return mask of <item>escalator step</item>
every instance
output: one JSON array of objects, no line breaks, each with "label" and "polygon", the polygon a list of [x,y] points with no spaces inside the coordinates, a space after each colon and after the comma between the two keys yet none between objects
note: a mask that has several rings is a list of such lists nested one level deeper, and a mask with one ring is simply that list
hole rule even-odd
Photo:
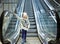
[{"label": "escalator step", "polygon": [[[37,33],[37,30],[35,29],[30,29],[26,32],[29,33]],[[21,30],[21,32],[22,32],[22,31]]]},{"label": "escalator step", "polygon": [[36,20],[34,19],[29,19],[30,22],[34,22]]},{"label": "escalator step", "polygon": [[[39,35],[36,33],[27,33],[27,37],[37,37]],[[20,32],[20,37],[22,35]]]},{"label": "escalator step", "polygon": [[34,19],[33,15],[32,17],[29,17],[29,19]]},{"label": "escalator step", "polygon": [[17,21],[17,19],[13,19],[12,17],[11,21]]},{"label": "escalator step", "polygon": [[36,25],[36,22],[30,22],[30,25]]},{"label": "escalator step", "polygon": [[9,25],[10,27],[14,27],[16,25]]},{"label": "escalator step", "polygon": [[9,23],[9,25],[15,25],[17,23]]},{"label": "escalator step", "polygon": [[32,28],[32,29],[37,27],[35,26],[37,25],[31,25],[30,28]]},{"label": "escalator step", "polygon": [[38,31],[35,29],[30,29],[26,32],[31,33],[36,33]]},{"label": "escalator step", "polygon": [[16,27],[14,26],[9,26],[8,29],[14,29]]}]

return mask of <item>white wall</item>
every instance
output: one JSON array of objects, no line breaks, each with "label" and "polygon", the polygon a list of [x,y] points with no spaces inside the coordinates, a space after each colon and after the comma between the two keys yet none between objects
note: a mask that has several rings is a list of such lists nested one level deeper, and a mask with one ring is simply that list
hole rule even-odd
[{"label": "white wall", "polygon": [[4,10],[15,11],[15,7],[16,9],[17,4],[4,4]]},{"label": "white wall", "polygon": [[[1,14],[3,11],[4,10],[15,11],[15,9],[17,5],[18,0],[5,0],[1,1],[5,4],[2,4],[2,7],[0,3],[0,7],[0,16]],[[3,8],[4,8],[4,9],[3,10]]]}]

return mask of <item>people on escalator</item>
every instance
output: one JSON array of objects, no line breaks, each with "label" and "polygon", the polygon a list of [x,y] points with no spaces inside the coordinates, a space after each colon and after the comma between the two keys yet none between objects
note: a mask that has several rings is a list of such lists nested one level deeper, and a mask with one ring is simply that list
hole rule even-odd
[{"label": "people on escalator", "polygon": [[[23,12],[22,17],[23,18],[20,17],[16,14],[14,14],[17,18],[20,22],[21,20],[20,25],[21,23],[22,35],[22,44],[24,44],[26,42],[26,38],[27,32],[30,26],[30,22],[29,22],[27,13],[25,12]],[[20,26],[19,25],[19,27],[20,27]]]}]

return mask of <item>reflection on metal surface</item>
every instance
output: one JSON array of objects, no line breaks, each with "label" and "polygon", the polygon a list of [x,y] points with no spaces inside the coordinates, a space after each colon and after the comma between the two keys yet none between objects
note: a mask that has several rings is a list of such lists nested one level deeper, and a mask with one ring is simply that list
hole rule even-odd
[{"label": "reflection on metal surface", "polygon": [[60,0],[53,0],[54,2],[60,6]]},{"label": "reflection on metal surface", "polygon": [[52,10],[54,10],[53,6],[51,6],[51,4],[46,0],[44,0],[46,4],[47,6],[48,4],[48,7]]},{"label": "reflection on metal surface", "polygon": [[[53,41],[53,40],[56,40],[56,37],[57,37],[57,20],[56,20],[56,17],[54,11],[53,11],[55,8],[52,5],[50,5],[50,3],[47,0],[44,0],[49,7],[51,11],[48,11],[48,14],[47,11],[44,9],[45,7],[41,5],[41,3],[40,4],[38,0],[37,1],[33,0],[34,14],[35,14],[35,18],[36,18],[36,23],[38,23],[37,26],[39,26],[39,27],[37,27],[38,30],[40,30],[38,31],[39,36],[42,38],[41,40],[43,41],[43,43],[48,44],[48,42],[51,40]],[[42,13],[40,12],[41,9],[43,9],[43,12]],[[37,11],[39,11],[39,13],[36,13]],[[39,5],[37,5],[37,2]],[[46,12],[44,13],[44,11]],[[51,12],[50,14],[49,12]],[[43,2],[43,1],[42,2]],[[44,8],[43,7],[44,7]],[[40,9],[40,10],[39,10]],[[48,9],[47,9],[48,10]],[[52,11],[53,11],[53,12]],[[40,32],[39,32],[40,31]]]}]

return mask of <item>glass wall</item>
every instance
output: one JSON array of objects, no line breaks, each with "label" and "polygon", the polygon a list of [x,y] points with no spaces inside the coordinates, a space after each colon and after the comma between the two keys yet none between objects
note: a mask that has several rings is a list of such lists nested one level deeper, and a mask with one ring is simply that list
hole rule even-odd
[{"label": "glass wall", "polygon": [[3,5],[3,10],[15,11],[16,5],[17,7],[18,0],[4,0],[2,1]]}]

